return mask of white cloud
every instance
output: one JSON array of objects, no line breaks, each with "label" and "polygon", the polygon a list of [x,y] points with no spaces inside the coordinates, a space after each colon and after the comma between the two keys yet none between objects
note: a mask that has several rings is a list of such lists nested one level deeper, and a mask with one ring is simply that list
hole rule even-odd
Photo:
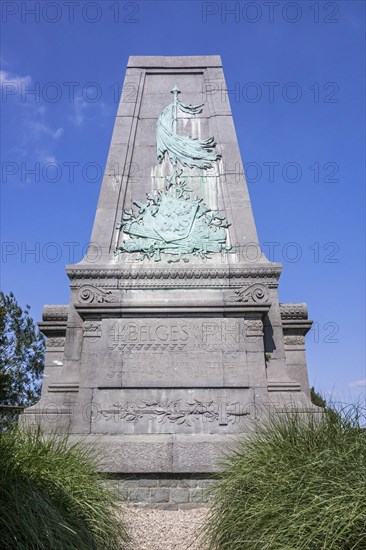
[{"label": "white cloud", "polygon": [[38,159],[41,163],[45,165],[50,163],[57,164],[57,160],[55,156],[47,151],[45,150],[38,150],[37,148],[36,152]]},{"label": "white cloud", "polygon": [[352,388],[361,387],[366,387],[366,378],[358,380],[348,383],[349,387],[354,387]]},{"label": "white cloud", "polygon": [[31,83],[32,79],[30,76],[22,76],[2,70],[0,70],[0,84],[2,87],[9,86],[13,86],[14,91],[20,93],[22,85],[26,85]]},{"label": "white cloud", "polygon": [[55,131],[53,136],[55,139],[59,139],[63,134],[64,133],[64,129],[61,127],[59,128]]},{"label": "white cloud", "polygon": [[59,139],[62,135],[64,133],[64,129],[60,126],[57,130],[53,130],[44,120],[44,116],[41,116],[41,120],[31,120],[27,123],[32,133],[31,137],[38,138],[43,134],[45,134],[55,139]]},{"label": "white cloud", "polygon": [[69,116],[70,121],[75,125],[80,127],[83,126],[86,121],[95,119],[99,115],[106,116],[108,113],[108,109],[106,105],[103,101],[89,102],[85,100],[83,96],[80,94],[75,97],[73,105],[73,114]]},{"label": "white cloud", "polygon": [[71,122],[77,126],[82,126],[84,123],[86,115],[86,109],[88,108],[88,104],[85,100],[81,95],[75,97],[75,101],[73,107],[74,113],[70,117]]},{"label": "white cloud", "polygon": [[24,144],[30,144],[37,146],[34,151],[38,158],[38,160],[44,164],[53,163],[57,163],[57,159],[53,153],[49,151],[50,142],[60,139],[64,132],[64,128],[60,127],[54,130],[46,121],[47,109],[45,106],[36,106],[34,105],[30,115],[24,123],[26,130],[24,134]]},{"label": "white cloud", "polygon": [[[47,104],[33,93],[26,93],[32,89],[38,90],[34,80],[30,75],[22,75],[10,70],[0,70],[0,89],[3,97],[7,99],[9,113],[8,117],[17,128],[17,143],[8,143],[8,151],[16,160],[21,161],[34,158],[44,164],[57,163],[57,156],[56,143],[60,142],[65,131],[64,127],[57,124],[57,119],[53,118],[59,110]],[[89,106],[81,96],[75,104],[74,124],[80,125],[84,123],[85,111]]]}]

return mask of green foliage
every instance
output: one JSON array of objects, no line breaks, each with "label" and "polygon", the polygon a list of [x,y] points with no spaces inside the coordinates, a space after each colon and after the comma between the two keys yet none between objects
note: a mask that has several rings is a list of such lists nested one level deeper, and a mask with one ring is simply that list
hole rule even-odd
[{"label": "green foliage", "polygon": [[211,549],[250,550],[364,550],[366,545],[366,430],[362,427],[359,406],[352,406],[336,412],[326,407],[322,416],[304,415],[294,413],[271,419],[247,440],[241,440],[236,450],[228,455],[225,461],[224,468],[212,490],[213,505],[203,534]]},{"label": "green foliage", "polygon": [[117,515],[114,495],[105,487],[102,475],[97,472],[95,455],[80,444],[71,446],[65,437],[48,436],[44,437],[38,432],[33,433],[14,430],[0,433],[0,529],[1,549],[9,550],[109,550],[121,548],[121,542],[127,540],[127,535]]},{"label": "green foliage", "polygon": [[310,390],[310,395],[311,401],[313,404],[322,408],[325,408],[326,406],[326,400],[322,397],[320,393],[317,392],[313,386],[312,386]]},{"label": "green foliage", "polygon": [[43,335],[39,333],[29,313],[29,305],[23,310],[18,304],[13,294],[6,295],[0,291],[0,405],[26,406],[30,405],[39,397],[44,361],[45,344]]},{"label": "green foliage", "polygon": [[328,403],[319,392],[316,391],[314,387],[311,387],[310,392],[310,394],[311,402],[315,405],[327,411],[327,414],[331,416],[337,416],[339,415],[339,411],[337,411],[337,408],[335,403],[334,405],[331,399],[329,403]]}]

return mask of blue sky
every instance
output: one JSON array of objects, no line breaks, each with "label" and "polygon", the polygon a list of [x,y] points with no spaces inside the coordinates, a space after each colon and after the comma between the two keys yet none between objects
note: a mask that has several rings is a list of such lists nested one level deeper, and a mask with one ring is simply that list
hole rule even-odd
[{"label": "blue sky", "polygon": [[365,2],[238,2],[124,1],[80,2],[27,2],[3,1],[1,52],[2,169],[1,192],[2,236],[1,289],[14,292],[21,305],[30,304],[33,317],[39,321],[43,303],[68,303],[69,293],[64,265],[80,260],[89,240],[128,55],[221,55],[230,95],[232,109],[260,241],[268,257],[283,264],[279,293],[281,301],[307,302],[314,328],[306,339],[310,381],[320,391],[348,400],[365,394],[364,319],[364,170],[365,154],[364,99]]}]

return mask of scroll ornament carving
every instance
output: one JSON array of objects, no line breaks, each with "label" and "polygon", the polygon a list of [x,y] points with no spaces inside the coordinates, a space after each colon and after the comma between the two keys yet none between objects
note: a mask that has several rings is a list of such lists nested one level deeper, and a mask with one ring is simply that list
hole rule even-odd
[{"label": "scroll ornament carving", "polygon": [[231,301],[245,303],[264,303],[268,302],[268,293],[267,288],[263,285],[259,284],[255,284],[245,289],[235,291],[235,295],[231,296],[228,301]]},{"label": "scroll ornament carving", "polygon": [[78,294],[78,301],[82,303],[114,303],[118,302],[118,298],[112,294],[112,291],[108,291],[95,287],[91,285],[84,285],[79,289]]}]

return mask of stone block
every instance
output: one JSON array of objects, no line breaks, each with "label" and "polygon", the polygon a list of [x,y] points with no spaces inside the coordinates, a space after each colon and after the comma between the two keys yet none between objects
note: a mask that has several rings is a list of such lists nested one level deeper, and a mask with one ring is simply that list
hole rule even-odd
[{"label": "stone block", "polygon": [[201,480],[197,480],[197,487],[204,489],[207,489],[211,487],[215,484],[215,480],[213,479],[199,479]]},{"label": "stone block", "polygon": [[175,489],[171,489],[170,494],[171,502],[174,503],[188,503],[189,499],[189,491],[188,489],[178,488],[173,488]]},{"label": "stone block", "polygon": [[144,502],[150,502],[150,490],[148,489],[138,488],[140,489],[133,490],[129,493],[128,500],[131,502],[137,502],[135,503]]},{"label": "stone block", "polygon": [[194,489],[190,489],[190,502],[195,502],[204,503],[208,502],[208,498],[207,491],[203,489],[196,488]]},{"label": "stone block", "polygon": [[168,502],[169,502],[170,489],[158,488],[156,489],[151,489],[151,502],[155,503]]},{"label": "stone block", "polygon": [[177,487],[178,483],[178,480],[176,479],[167,479],[161,478],[163,479],[159,479],[159,486],[162,487]]},{"label": "stone block", "polygon": [[158,480],[156,479],[152,479],[149,478],[145,479],[139,479],[138,481],[138,485],[141,487],[156,487],[158,484]]},{"label": "stone block", "polygon": [[195,479],[183,479],[179,481],[179,487],[186,488],[192,488],[197,486],[197,480]]}]

